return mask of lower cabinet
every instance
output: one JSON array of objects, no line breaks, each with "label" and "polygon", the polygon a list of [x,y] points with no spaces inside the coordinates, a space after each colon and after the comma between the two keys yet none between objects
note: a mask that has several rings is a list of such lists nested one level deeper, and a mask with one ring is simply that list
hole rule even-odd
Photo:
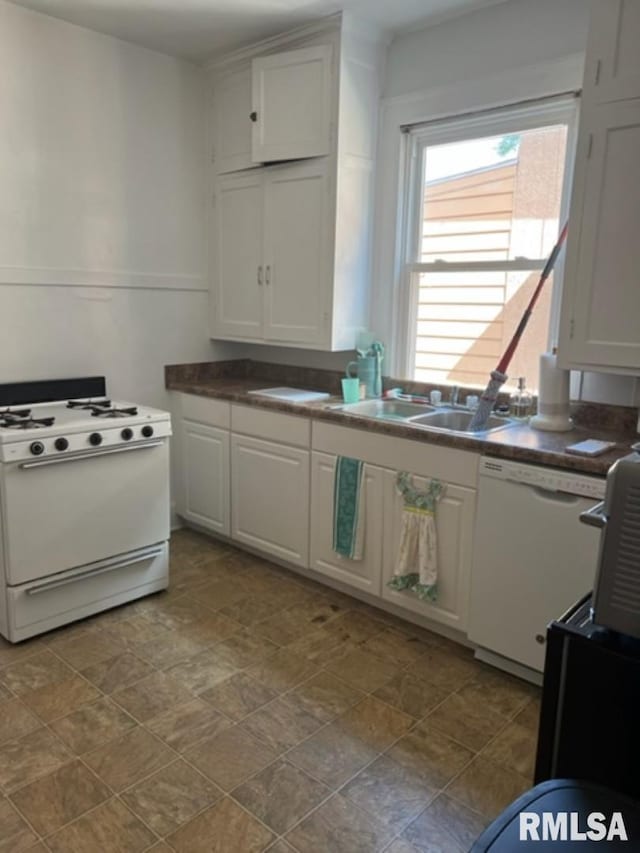
[{"label": "lower cabinet", "polygon": [[309,474],[310,454],[308,450],[232,433],[231,447],[232,493],[231,533],[232,539],[307,569],[309,563]]},{"label": "lower cabinet", "polygon": [[384,473],[381,468],[368,464],[364,465],[365,511],[365,541],[363,559],[357,561],[342,557],[333,551],[333,523],[334,475],[337,456],[313,451],[311,465],[311,569],[374,595],[380,595],[382,568],[383,479]]},{"label": "lower cabinet", "polygon": [[[423,601],[410,591],[396,591],[386,585],[392,577],[399,547],[403,504],[403,499],[396,489],[396,472],[384,471],[384,512],[382,597],[400,607],[407,609],[457,630],[467,632],[473,529],[475,513],[476,489],[451,484],[447,484],[436,510],[438,553],[438,593],[436,602]],[[428,481],[425,477],[413,476],[415,487],[425,486]]]},{"label": "lower cabinet", "polygon": [[229,431],[194,422],[183,420],[180,425],[180,445],[181,469],[179,473],[181,481],[179,491],[180,495],[177,510],[185,519],[213,532],[228,536],[230,532],[229,479],[229,463],[230,441]]}]

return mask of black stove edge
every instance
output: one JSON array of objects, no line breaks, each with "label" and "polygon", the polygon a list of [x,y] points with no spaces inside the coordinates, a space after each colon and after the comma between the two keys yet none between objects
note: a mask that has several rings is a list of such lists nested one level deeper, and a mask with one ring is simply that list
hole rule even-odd
[{"label": "black stove edge", "polygon": [[106,393],[106,381],[104,376],[86,377],[0,384],[0,407],[60,401],[79,398],[91,398],[104,397]]}]

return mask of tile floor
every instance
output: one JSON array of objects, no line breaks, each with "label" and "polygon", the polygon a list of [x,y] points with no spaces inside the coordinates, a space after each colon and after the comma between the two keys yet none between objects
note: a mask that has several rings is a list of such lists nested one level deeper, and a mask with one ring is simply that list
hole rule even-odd
[{"label": "tile floor", "polygon": [[268,849],[274,853],[462,853],[494,815],[531,785],[539,698],[536,689],[475,662],[469,652],[439,637],[256,558],[189,531],[179,531],[172,539],[172,589],[17,646],[0,644],[0,853],[144,853],[252,853]]}]

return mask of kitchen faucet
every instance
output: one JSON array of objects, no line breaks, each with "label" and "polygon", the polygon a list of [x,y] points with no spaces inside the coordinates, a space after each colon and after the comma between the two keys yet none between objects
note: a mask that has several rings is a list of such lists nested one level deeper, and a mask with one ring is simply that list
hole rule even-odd
[{"label": "kitchen faucet", "polygon": [[449,402],[450,406],[455,408],[458,405],[459,387],[455,385],[451,387],[450,396]]}]

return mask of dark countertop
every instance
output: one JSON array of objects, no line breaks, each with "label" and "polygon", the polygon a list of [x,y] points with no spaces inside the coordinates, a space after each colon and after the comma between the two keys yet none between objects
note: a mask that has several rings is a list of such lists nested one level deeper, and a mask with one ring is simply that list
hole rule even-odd
[{"label": "dark countertop", "polygon": [[[350,415],[329,407],[340,405],[343,401],[337,396],[311,403],[298,404],[247,394],[251,390],[282,385],[318,390],[330,389],[327,384],[318,382],[314,384],[292,381],[291,374],[279,378],[248,376],[202,375],[185,365],[166,368],[166,387],[170,390],[214,398],[335,423],[343,426],[367,430],[387,435],[475,452],[511,460],[551,466],[587,474],[604,475],[612,463],[630,451],[630,445],[639,439],[637,433],[629,428],[629,417],[617,429],[601,417],[591,417],[592,425],[578,425],[570,432],[560,433],[537,431],[524,424],[502,430],[481,438],[436,432],[402,423]],[[588,438],[616,442],[616,448],[601,456],[589,458],[566,453],[566,446]]]}]

